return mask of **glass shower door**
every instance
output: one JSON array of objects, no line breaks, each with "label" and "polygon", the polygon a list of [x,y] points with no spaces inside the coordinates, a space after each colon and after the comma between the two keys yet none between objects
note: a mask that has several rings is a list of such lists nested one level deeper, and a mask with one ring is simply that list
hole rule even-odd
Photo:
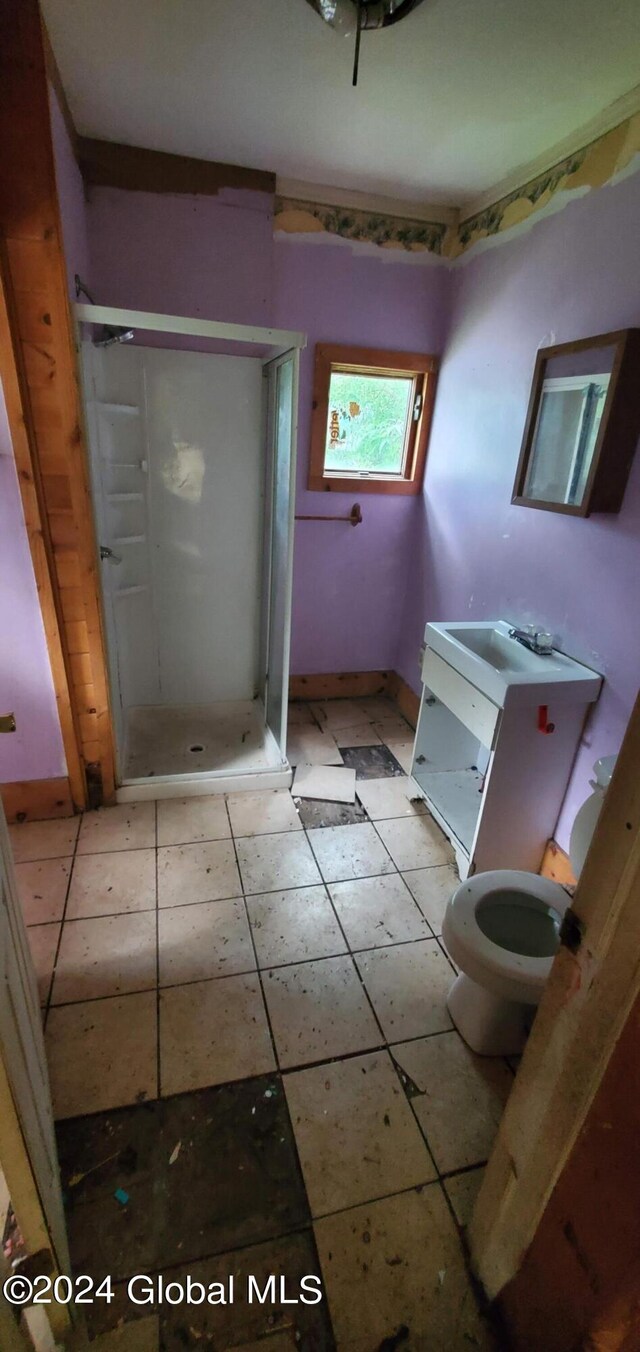
[{"label": "glass shower door", "polygon": [[297,349],[292,349],[266,365],[268,384],[265,567],[265,587],[263,597],[263,693],[266,721],[284,757],[286,753],[286,734],[288,699],[293,551],[293,520],[294,516],[299,354]]}]

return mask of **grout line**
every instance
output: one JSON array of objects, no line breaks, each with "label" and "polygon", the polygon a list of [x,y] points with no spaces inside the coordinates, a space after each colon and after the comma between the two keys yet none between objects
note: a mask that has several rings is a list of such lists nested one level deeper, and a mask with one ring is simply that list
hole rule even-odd
[{"label": "grout line", "polygon": [[[350,943],[332,898],[329,885],[325,882],[325,888],[340,931],[347,946],[348,954],[376,1024],[383,1039],[385,1038],[384,1031],[371,998],[354,958]],[[308,841],[309,847],[314,855],[319,866],[313,847],[312,843]]]},{"label": "grout line", "polygon": [[[279,1059],[263,982],[261,972],[258,965],[258,957],[254,938],[241,869],[236,846],[236,841],[232,834],[232,841],[237,870],[242,889],[242,901],[252,949],[263,1003],[264,1014],[269,1034],[276,1070],[279,1068]],[[229,809],[227,794],[225,796],[225,805],[231,830],[231,815]]]},{"label": "grout line", "polygon": [[[422,1192],[425,1188],[437,1186],[441,1183],[440,1175],[388,1192],[363,1199],[364,1200],[339,1207],[327,1212],[323,1212],[312,1216],[313,1223],[322,1221],[383,1202],[389,1200],[416,1192]],[[432,1158],[429,1151],[427,1151],[429,1158]],[[452,1352],[449,1348],[446,1352]]]},{"label": "grout line", "polygon": [[43,1008],[43,1028],[46,1029],[52,1004],[53,989],[64,929],[74,871],[78,843],[84,814],[81,814],[75,838],[62,914],[60,921],[60,929],[54,957],[53,964],[46,1002]]}]

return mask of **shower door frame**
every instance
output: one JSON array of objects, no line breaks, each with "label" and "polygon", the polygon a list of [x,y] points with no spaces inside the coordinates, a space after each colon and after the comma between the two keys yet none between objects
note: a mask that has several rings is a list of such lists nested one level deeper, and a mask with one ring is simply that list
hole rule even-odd
[{"label": "shower door frame", "polygon": [[[293,360],[293,378],[289,512],[290,516],[289,549],[285,598],[285,632],[283,638],[283,682],[282,701],[285,712],[288,704],[289,661],[293,552],[293,525],[295,513],[295,477],[297,442],[300,349],[306,346],[306,335],[301,332],[199,319],[81,303],[72,305],[85,422],[89,425],[88,406],[91,401],[84,380],[84,364],[81,357],[83,341],[81,325],[109,325],[177,336],[203,337],[233,344],[258,346],[268,351],[254,354],[261,360],[265,377],[288,357]],[[123,783],[120,762],[120,748],[116,733],[114,711],[110,709],[112,738],[116,753],[116,798],[119,802],[175,796],[177,789],[181,796],[195,796],[213,792],[240,791],[246,789],[288,787],[292,777],[282,733],[278,743],[282,757],[281,768],[241,771],[213,770],[181,775],[160,776]],[[107,647],[107,673],[113,701],[119,697],[119,688],[115,690],[112,674],[114,662],[112,627],[109,623],[105,624]],[[263,421],[263,435],[266,441],[267,471],[273,479],[274,465],[269,463],[270,453],[276,455],[267,413]],[[94,526],[97,532],[99,518],[91,473],[91,492]],[[265,502],[264,528],[266,537],[272,527],[270,505]],[[87,440],[88,459],[93,462],[95,451],[95,437]],[[104,588],[101,581],[100,594],[104,622],[106,618]],[[266,600],[266,648],[268,652],[269,605]],[[265,685],[265,672],[260,671],[260,685]],[[274,735],[268,724],[265,702],[265,727]]]}]

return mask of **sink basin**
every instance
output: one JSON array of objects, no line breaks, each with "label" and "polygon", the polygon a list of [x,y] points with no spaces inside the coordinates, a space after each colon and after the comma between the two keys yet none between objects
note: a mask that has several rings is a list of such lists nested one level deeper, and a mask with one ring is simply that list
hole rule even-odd
[{"label": "sink basin", "polygon": [[603,680],[598,673],[556,650],[544,655],[533,653],[510,635],[511,624],[501,621],[426,624],[425,644],[502,708],[508,703],[530,704],[580,699],[590,703],[597,699]]}]

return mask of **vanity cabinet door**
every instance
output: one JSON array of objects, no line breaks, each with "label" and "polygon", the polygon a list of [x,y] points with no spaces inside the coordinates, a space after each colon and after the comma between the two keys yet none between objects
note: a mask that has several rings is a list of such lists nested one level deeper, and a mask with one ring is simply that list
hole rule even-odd
[{"label": "vanity cabinet door", "polygon": [[501,710],[481,692],[428,647],[424,655],[422,670],[422,682],[438,699],[442,701],[483,746],[491,750]]}]

